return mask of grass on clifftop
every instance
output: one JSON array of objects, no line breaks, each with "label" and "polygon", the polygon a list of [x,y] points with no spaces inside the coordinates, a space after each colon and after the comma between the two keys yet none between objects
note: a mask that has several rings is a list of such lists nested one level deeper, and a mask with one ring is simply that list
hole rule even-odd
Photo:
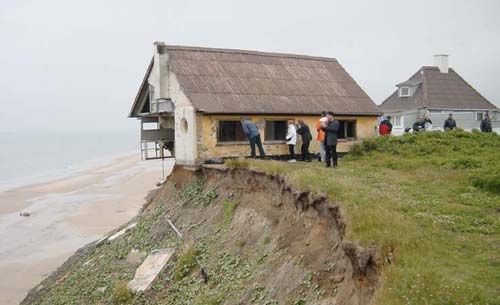
[{"label": "grass on clifftop", "polygon": [[436,132],[370,139],[355,147],[353,153],[343,158],[337,169],[325,168],[319,163],[290,163],[271,161],[245,161],[244,167],[250,167],[285,176],[297,187],[327,194],[332,201],[340,204],[348,221],[347,236],[348,240],[358,240],[364,245],[377,245],[383,263],[382,284],[375,303],[384,305],[397,304],[500,304],[500,136],[493,134],[467,133],[460,130],[446,133]]}]

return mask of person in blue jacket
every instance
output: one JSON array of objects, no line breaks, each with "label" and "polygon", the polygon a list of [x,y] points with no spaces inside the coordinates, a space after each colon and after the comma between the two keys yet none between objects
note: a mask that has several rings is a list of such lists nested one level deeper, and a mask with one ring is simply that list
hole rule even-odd
[{"label": "person in blue jacket", "polygon": [[248,117],[243,117],[245,118],[241,118],[242,129],[244,134],[246,135],[249,140],[249,142],[251,150],[251,157],[255,159],[256,155],[255,146],[257,145],[259,152],[260,158],[264,158],[265,156],[265,152],[263,148],[259,130],[256,124],[249,119]]}]

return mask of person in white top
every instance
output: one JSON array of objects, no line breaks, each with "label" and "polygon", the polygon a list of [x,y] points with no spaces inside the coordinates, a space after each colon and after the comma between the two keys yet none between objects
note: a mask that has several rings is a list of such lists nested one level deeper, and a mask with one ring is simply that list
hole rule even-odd
[{"label": "person in white top", "polygon": [[296,162],[295,155],[295,147],[297,139],[297,136],[295,124],[294,120],[288,120],[288,126],[286,140],[286,145],[287,143],[289,147],[290,157],[289,162]]}]

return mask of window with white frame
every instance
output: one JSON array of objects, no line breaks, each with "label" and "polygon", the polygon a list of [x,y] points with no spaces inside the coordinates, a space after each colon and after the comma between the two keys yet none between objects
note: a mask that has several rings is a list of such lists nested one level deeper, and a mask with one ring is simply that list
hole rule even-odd
[{"label": "window with white frame", "polygon": [[401,87],[399,90],[399,96],[402,97],[407,97],[411,96],[411,91],[410,87]]},{"label": "window with white frame", "polygon": [[392,118],[393,127],[398,128],[402,128],[403,126],[403,116],[401,115],[394,115]]},{"label": "window with white frame", "polygon": [[474,118],[478,121],[482,121],[484,117],[484,112],[476,112],[476,117]]}]

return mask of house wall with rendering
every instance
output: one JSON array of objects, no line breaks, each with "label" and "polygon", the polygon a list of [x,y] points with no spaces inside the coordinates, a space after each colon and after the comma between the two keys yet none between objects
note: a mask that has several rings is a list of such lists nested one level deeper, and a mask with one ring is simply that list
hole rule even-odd
[{"label": "house wall with rendering", "polygon": [[[239,121],[242,115],[206,115],[198,114],[197,118],[198,122],[200,135],[198,137],[198,158],[202,160],[215,157],[227,157],[250,156],[250,150],[248,141],[233,142],[229,143],[225,142],[218,142],[218,131],[219,121]],[[288,147],[284,141],[266,141],[265,128],[266,120],[274,120],[300,119],[304,121],[310,128],[313,139],[309,149],[311,153],[315,153],[319,152],[319,144],[316,140],[317,133],[315,126],[319,116],[310,116],[299,115],[295,116],[289,115],[282,116],[272,115],[251,115],[250,118],[256,123],[259,128],[263,145],[267,155],[284,155],[288,154]],[[339,116],[335,119],[342,120],[356,121],[356,140],[339,140],[337,150],[340,152],[347,152],[356,143],[363,139],[376,136],[377,117],[373,116]],[[300,152],[301,138],[298,136],[295,150],[298,155]]]}]

